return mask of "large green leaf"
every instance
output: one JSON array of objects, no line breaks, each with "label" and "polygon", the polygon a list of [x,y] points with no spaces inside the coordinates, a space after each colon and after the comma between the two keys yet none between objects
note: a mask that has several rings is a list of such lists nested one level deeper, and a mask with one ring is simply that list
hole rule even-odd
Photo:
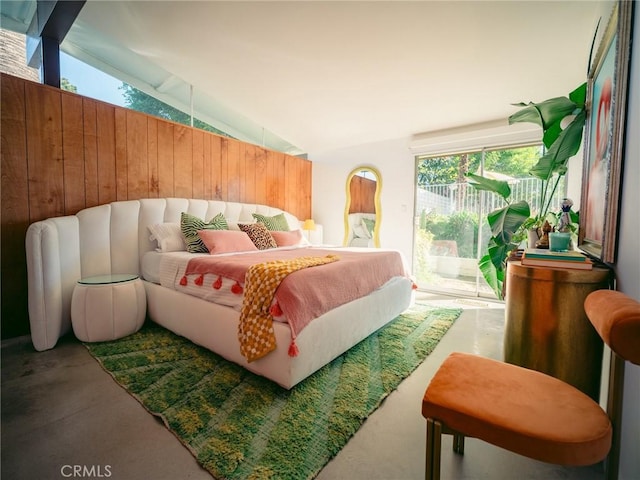
[{"label": "large green leaf", "polygon": [[573,113],[579,106],[567,97],[555,97],[539,103],[535,103],[531,102],[527,104],[523,103],[514,104],[514,105],[524,107],[519,111],[513,114],[509,118],[509,124],[520,122],[534,123],[540,125],[545,132],[553,125],[562,121],[563,118]]},{"label": "large green leaf", "polygon": [[[503,287],[505,275],[505,265],[503,261],[507,256],[509,252],[505,252],[504,247],[489,247],[489,253],[485,254],[478,262],[478,267],[484,278],[487,283],[494,292],[498,299],[503,299]],[[493,260],[499,257],[502,259],[496,267]]]},{"label": "large green leaf", "polygon": [[502,299],[502,282],[499,281],[496,268],[493,264],[489,255],[487,254],[480,259],[478,263],[478,267],[482,274],[489,287],[493,290],[496,295],[498,299]]},{"label": "large green leaf", "polygon": [[579,108],[584,108],[586,101],[587,83],[585,82],[569,94],[569,99],[575,103]]},{"label": "large green leaf", "polygon": [[506,259],[510,253],[516,246],[515,244],[511,243],[503,245],[499,245],[494,242],[489,241],[488,254],[493,264],[496,268],[497,272],[499,272],[505,268]]},{"label": "large green leaf", "polygon": [[500,195],[503,199],[507,200],[511,193],[511,189],[509,185],[506,181],[502,180],[489,179],[482,176],[471,173],[467,173],[466,175],[469,179],[469,183],[478,190],[488,191]]},{"label": "large green leaf", "polygon": [[510,244],[512,238],[515,233],[530,216],[530,209],[529,205],[526,201],[521,200],[491,212],[486,216],[495,242],[499,245],[506,245]]},{"label": "large green leaf", "polygon": [[577,153],[581,145],[583,132],[586,116],[586,112],[582,109],[573,120],[560,134],[549,150],[538,161],[530,171],[532,175],[543,180],[549,180],[554,172],[563,175],[566,173],[566,168],[568,160]]}]

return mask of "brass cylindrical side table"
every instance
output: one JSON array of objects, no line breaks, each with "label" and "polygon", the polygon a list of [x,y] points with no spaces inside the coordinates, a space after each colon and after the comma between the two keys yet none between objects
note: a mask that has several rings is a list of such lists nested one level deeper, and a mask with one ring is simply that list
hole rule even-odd
[{"label": "brass cylindrical side table", "polygon": [[599,401],[603,343],[585,314],[583,304],[587,295],[595,290],[611,288],[611,273],[609,269],[594,266],[593,270],[559,269],[533,266],[523,266],[520,261],[509,261],[507,266],[506,287],[506,319],[504,339],[504,353],[506,362],[537,370],[558,378],[576,387],[595,400]]}]

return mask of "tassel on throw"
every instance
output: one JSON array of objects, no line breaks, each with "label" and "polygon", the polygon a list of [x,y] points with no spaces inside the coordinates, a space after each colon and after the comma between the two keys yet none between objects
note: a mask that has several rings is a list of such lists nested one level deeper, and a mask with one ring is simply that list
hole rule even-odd
[{"label": "tassel on throw", "polygon": [[299,352],[299,350],[296,344],[294,339],[292,339],[291,343],[288,350],[288,354],[290,357],[294,357],[298,356]]},{"label": "tassel on throw", "polygon": [[272,317],[279,317],[283,315],[283,312],[278,303],[276,302],[271,306],[269,311]]},{"label": "tassel on throw", "polygon": [[212,285],[214,289],[219,290],[222,286],[222,278],[223,277],[219,276],[216,281]]},{"label": "tassel on throw", "polygon": [[243,288],[237,281],[231,288],[232,293],[237,294],[242,294],[243,292]]},{"label": "tassel on throw", "polygon": [[194,282],[196,285],[201,286],[203,285],[204,276],[202,273]]},{"label": "tassel on throw", "polygon": [[182,277],[179,283],[180,283],[181,286],[186,286],[187,284],[187,279],[186,275]]}]

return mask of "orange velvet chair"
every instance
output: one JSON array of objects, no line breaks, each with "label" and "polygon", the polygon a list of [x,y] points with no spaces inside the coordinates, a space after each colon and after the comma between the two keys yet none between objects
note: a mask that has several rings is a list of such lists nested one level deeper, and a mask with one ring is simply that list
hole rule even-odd
[{"label": "orange velvet chair", "polygon": [[452,353],[443,363],[430,382],[422,400],[422,414],[427,420],[426,480],[440,479],[440,454],[442,433],[453,434],[453,452],[464,454],[464,436],[477,438],[515,453],[548,463],[577,466],[592,465],[609,457],[606,467],[608,478],[616,478],[623,369],[625,360],[640,365],[640,303],[617,291],[599,290],[588,295],[584,303],[587,316],[599,334],[612,350],[612,372],[607,412],[588,396],[572,386],[540,372],[470,354]]}]

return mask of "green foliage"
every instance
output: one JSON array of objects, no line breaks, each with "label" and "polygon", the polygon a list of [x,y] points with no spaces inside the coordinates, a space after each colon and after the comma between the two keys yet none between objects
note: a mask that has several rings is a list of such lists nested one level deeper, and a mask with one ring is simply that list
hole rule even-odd
[{"label": "green foliage", "polygon": [[511,188],[507,181],[491,179],[471,173],[467,175],[470,184],[478,190],[491,192],[497,194],[505,200],[507,201],[511,194]]},{"label": "green foliage", "polygon": [[[539,158],[540,147],[535,146],[512,149],[503,149],[486,151],[484,158],[484,170],[498,172],[516,178],[530,177],[530,171]],[[424,157],[419,159],[417,166],[417,182],[419,187],[425,187],[435,185],[447,185],[459,182],[459,165],[461,161],[461,155],[454,155],[445,157]],[[478,172],[481,162],[483,152],[476,152],[467,154],[468,163],[467,168],[469,172]]]},{"label": "green foliage", "polygon": [[[125,104],[128,108],[186,125],[191,125],[191,116],[141,91],[130,85],[123,83],[120,89],[122,90]],[[221,135],[229,137],[226,133],[194,117],[193,127]]]},{"label": "green foliage", "polygon": [[416,231],[415,236],[415,246],[414,244],[415,256],[414,273],[415,277],[427,281],[433,280],[433,268],[431,262],[430,251],[434,235],[431,232],[421,228]]},{"label": "green foliage", "polygon": [[[420,229],[428,232],[432,235],[432,240],[452,240],[456,241],[458,250],[458,256],[465,258],[475,258],[478,244],[478,219],[477,215],[471,212],[463,211],[457,212],[450,215],[442,215],[436,214],[426,215],[424,210],[421,215]],[[424,214],[424,223],[422,220]]]},{"label": "green foliage", "polygon": [[419,222],[419,228],[422,230],[426,229],[427,221],[427,217],[426,210],[423,209],[421,212]]},{"label": "green foliage", "polygon": [[444,185],[456,182],[458,172],[459,160],[459,156],[448,156],[446,157],[434,157],[425,159],[418,163],[417,182],[419,187],[424,187],[428,185]]},{"label": "green foliage", "polygon": [[[516,178],[521,178],[530,177],[530,170],[536,162],[539,156],[540,149],[539,145],[519,148],[494,150],[485,152],[484,165],[484,170],[489,171],[498,172]],[[474,169],[470,169],[470,171],[477,171],[478,166]]]},{"label": "green foliage", "polygon": [[[511,251],[517,247],[525,229],[540,226],[548,216],[550,204],[562,178],[566,174],[568,160],[577,153],[580,147],[586,116],[585,108],[586,92],[586,82],[565,97],[557,97],[539,103],[515,104],[524,108],[518,112],[509,117],[509,123],[530,122],[540,125],[543,130],[543,142],[548,149],[530,170],[530,174],[540,179],[540,210],[532,217],[529,205],[526,201],[512,202],[510,198],[511,190],[507,182],[489,179],[469,173],[469,181],[475,188],[499,194],[505,201],[507,206],[491,211],[487,216],[492,235],[488,247],[488,253],[479,261],[479,267],[485,279],[499,298],[503,298],[502,290],[507,259]],[[564,129],[560,125],[567,116],[574,117]]]},{"label": "green foliage", "polygon": [[488,214],[487,218],[494,241],[499,245],[505,245],[509,246],[513,243],[512,239],[521,226],[530,216],[529,204],[525,201],[518,202],[510,203],[504,207],[493,211]]},{"label": "green foliage", "polygon": [[61,89],[67,91],[74,93],[77,93],[77,86],[73,85],[67,78],[63,77],[61,78],[60,87]]}]

